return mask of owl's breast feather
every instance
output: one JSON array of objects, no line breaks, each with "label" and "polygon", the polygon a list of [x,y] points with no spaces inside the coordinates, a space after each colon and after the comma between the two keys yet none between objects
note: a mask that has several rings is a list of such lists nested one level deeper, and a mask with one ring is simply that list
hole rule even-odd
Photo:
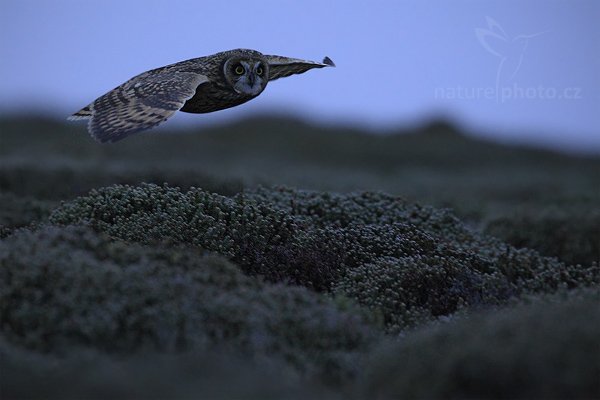
[{"label": "owl's breast feather", "polygon": [[180,111],[190,113],[208,113],[233,107],[244,103],[261,94],[251,95],[240,94],[233,91],[223,89],[213,84],[205,84],[198,87],[193,97],[188,100],[180,110]]}]

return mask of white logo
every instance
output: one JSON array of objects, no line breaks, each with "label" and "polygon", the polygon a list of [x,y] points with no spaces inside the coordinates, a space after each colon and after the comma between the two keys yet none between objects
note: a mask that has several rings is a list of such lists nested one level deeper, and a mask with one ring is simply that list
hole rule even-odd
[{"label": "white logo", "polygon": [[487,28],[475,28],[475,35],[483,48],[499,60],[495,78],[495,86],[479,86],[471,87],[459,85],[446,87],[436,87],[434,93],[435,99],[456,100],[494,100],[498,103],[503,103],[510,100],[578,100],[582,98],[582,88],[570,86],[562,88],[554,86],[536,85],[524,85],[515,79],[524,63],[525,54],[531,41],[537,43],[535,38],[548,32],[544,31],[531,34],[523,34],[512,37],[508,35],[499,23],[490,17],[486,15]]},{"label": "white logo", "polygon": [[513,79],[520,69],[523,62],[524,55],[531,39],[541,35],[549,31],[538,32],[533,34],[521,35],[511,38],[501,26],[492,17],[486,16],[487,25],[487,29],[479,28],[475,29],[476,36],[481,44],[487,51],[500,59],[496,75],[496,88],[508,83]]}]

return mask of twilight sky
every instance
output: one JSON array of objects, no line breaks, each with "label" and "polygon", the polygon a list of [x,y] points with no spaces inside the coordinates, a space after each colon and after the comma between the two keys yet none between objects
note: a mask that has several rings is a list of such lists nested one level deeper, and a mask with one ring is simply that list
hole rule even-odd
[{"label": "twilight sky", "polygon": [[320,121],[388,128],[416,123],[433,116],[447,116],[475,133],[492,136],[500,140],[540,143],[564,149],[600,150],[600,0],[525,1],[507,0],[473,1],[369,1],[281,0],[229,1],[21,0],[2,0],[0,4],[0,113],[38,111],[65,117],[134,75],[150,68],[237,47],[251,48],[267,53],[317,60],[328,54],[336,63],[338,68],[314,71],[273,82],[261,96],[241,107],[208,115],[178,114],[164,125],[172,127],[184,123],[200,127],[254,113],[287,112]]}]

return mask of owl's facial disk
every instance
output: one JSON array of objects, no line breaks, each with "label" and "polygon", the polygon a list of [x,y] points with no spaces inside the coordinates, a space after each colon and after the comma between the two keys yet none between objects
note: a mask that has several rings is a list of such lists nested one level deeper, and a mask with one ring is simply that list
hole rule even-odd
[{"label": "owl's facial disk", "polygon": [[259,94],[263,90],[266,85],[267,81],[265,68],[263,62],[258,60],[243,59],[236,62],[233,62],[228,66],[233,88],[237,93],[255,96]]}]

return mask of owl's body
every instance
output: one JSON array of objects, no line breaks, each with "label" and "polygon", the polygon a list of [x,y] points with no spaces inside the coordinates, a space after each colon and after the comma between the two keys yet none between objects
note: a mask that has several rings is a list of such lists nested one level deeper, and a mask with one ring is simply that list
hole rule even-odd
[{"label": "owl's body", "polygon": [[237,106],[243,104],[259,95],[247,95],[235,93],[230,91],[216,83],[208,83],[203,85],[199,85],[196,89],[194,96],[185,102],[183,107],[179,111],[191,113],[208,113]]},{"label": "owl's body", "polygon": [[102,142],[114,142],[136,132],[156,126],[170,117],[177,111],[192,113],[208,113],[240,105],[260,95],[270,81],[291,75],[305,72],[313,68],[319,68],[335,65],[327,56],[321,63],[285,57],[265,55],[255,50],[236,49],[207,56],[188,60],[147,71],[132,78],[99,98],[73,115],[68,119],[89,119],[88,129],[93,137]]}]

